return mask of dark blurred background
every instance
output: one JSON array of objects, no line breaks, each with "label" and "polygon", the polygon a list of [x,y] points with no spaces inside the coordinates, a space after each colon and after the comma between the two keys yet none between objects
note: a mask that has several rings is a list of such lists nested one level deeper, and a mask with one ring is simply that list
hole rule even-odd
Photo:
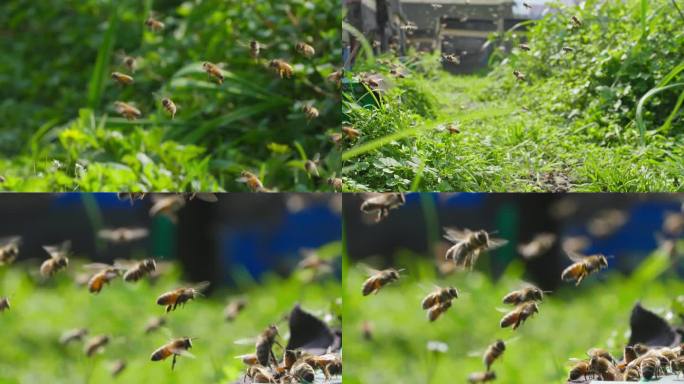
[{"label": "dark blurred background", "polygon": [[523,261],[530,279],[545,289],[553,289],[560,283],[558,276],[571,262],[561,248],[561,242],[570,237],[581,237],[588,241],[581,253],[587,254],[600,253],[615,257],[609,260],[609,268],[629,272],[639,261],[662,245],[656,237],[672,240],[682,238],[682,228],[664,228],[666,215],[671,215],[673,219],[684,221],[682,210],[683,194],[533,194],[426,193],[406,195],[406,205],[389,212],[389,216],[379,223],[373,223],[372,218],[358,209],[367,195],[344,195],[343,212],[349,257],[358,260],[374,256],[382,259],[386,266],[390,266],[399,252],[405,249],[441,261],[449,244],[442,237],[444,226],[497,231],[494,236],[509,240],[509,245],[491,252],[493,256],[485,267],[493,276],[499,276],[513,259],[521,259],[516,248],[521,243],[527,243],[539,232],[555,233],[558,239],[550,249],[539,257]]},{"label": "dark blurred background", "polygon": [[[300,250],[308,248],[316,248],[341,239],[341,196],[331,194],[217,194],[218,202],[210,203],[197,198],[190,200],[178,211],[176,224],[163,214],[151,218],[149,211],[153,204],[151,196],[132,203],[118,198],[116,194],[102,193],[91,194],[65,193],[61,194],[3,194],[0,198],[0,238],[15,235],[22,236],[19,260],[35,259],[41,262],[49,256],[41,247],[71,239],[73,255],[97,262],[111,263],[117,259],[137,259],[152,257],[164,261],[178,260],[182,266],[184,278],[190,281],[210,280],[214,283],[232,284],[236,269],[247,272],[255,279],[259,279],[267,270],[286,275],[302,257]],[[150,230],[149,236],[138,241],[115,244],[104,242],[96,236],[101,228],[144,227]]]}]

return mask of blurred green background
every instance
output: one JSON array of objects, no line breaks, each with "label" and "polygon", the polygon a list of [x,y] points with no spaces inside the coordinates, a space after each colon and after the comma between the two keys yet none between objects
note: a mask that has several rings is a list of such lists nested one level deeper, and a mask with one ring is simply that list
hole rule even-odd
[{"label": "blurred green background", "polygon": [[[260,176],[267,187],[283,190],[327,190],[325,179],[338,171],[339,155],[334,151],[328,135],[340,126],[339,95],[335,84],[325,80],[340,64],[339,33],[341,16],[339,1],[309,0],[281,1],[173,1],[131,0],[26,2],[2,1],[0,12],[0,82],[0,175],[7,179],[0,187],[10,190],[52,191],[77,190],[115,191],[124,190],[248,190],[234,180],[244,168]],[[109,77],[112,71],[128,72],[120,63],[123,54],[139,58],[133,86],[120,87]],[[142,112],[141,120],[130,122],[119,117],[112,106],[118,100],[135,103]],[[295,74],[292,79],[279,79],[267,66],[269,59],[283,58],[294,66]],[[219,87],[200,69],[203,60],[224,64],[226,81]],[[313,179],[304,171],[304,161],[321,153],[320,171],[322,180]],[[267,46],[258,63],[250,58],[248,44],[254,38]],[[294,45],[301,40],[316,48],[316,55],[310,60],[295,52]],[[175,121],[161,107],[161,97],[171,97],[179,108]],[[150,32],[143,23],[152,14],[167,26],[161,33]],[[308,121],[301,107],[312,104],[320,111],[320,118]]]}]

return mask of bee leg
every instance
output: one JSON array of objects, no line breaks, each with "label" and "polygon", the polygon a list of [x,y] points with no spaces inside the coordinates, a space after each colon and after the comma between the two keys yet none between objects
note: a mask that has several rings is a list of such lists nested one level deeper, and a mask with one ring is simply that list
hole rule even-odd
[{"label": "bee leg", "polygon": [[175,354],[173,354],[172,365],[172,371],[174,370],[176,362],[176,359],[177,355]]}]

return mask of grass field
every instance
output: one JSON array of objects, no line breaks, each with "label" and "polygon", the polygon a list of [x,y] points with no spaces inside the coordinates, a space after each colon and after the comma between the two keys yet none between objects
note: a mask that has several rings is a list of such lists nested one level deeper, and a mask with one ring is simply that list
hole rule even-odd
[{"label": "grass field", "polygon": [[[0,268],[0,293],[10,297],[11,309],[0,314],[0,326],[4,340],[0,347],[0,383],[157,383],[232,383],[242,379],[244,364],[233,356],[253,352],[253,345],[235,345],[237,339],[253,338],[271,323],[276,323],[298,302],[304,309],[321,316],[332,311],[331,303],[342,295],[339,280],[327,279],[317,283],[306,283],[297,273],[288,279],[270,275],[259,282],[254,281],[238,269],[234,275],[240,283],[235,289],[218,288],[210,297],[198,299],[167,315],[167,325],[155,333],[144,335],[145,323],[152,317],[164,315],[164,308],[156,304],[156,296],[180,285],[178,269],[163,276],[152,285],[147,281],[131,284],[118,280],[105,287],[99,295],[90,294],[85,287],[78,287],[68,275],[58,275],[46,284],[37,284],[23,264]],[[63,331],[81,327],[89,328],[90,336],[104,334],[111,336],[112,341],[103,353],[87,359],[81,342],[63,346],[58,341]],[[197,337],[191,351],[197,359],[180,358],[173,372],[170,361],[150,362],[151,353],[171,338],[184,336]],[[232,324],[224,320],[223,311],[229,296],[244,295],[250,300],[247,307]],[[116,359],[125,359],[129,366],[116,378],[110,377],[109,366]],[[339,243],[332,243],[318,250],[323,258],[339,256]],[[287,335],[287,325],[280,322],[281,335]]]},{"label": "grass field", "polygon": [[[539,308],[540,312],[515,331],[498,327],[502,314],[495,309],[505,307],[500,300],[507,292],[518,288],[523,272],[522,265],[517,262],[510,264],[502,278],[496,281],[477,271],[465,275],[459,274],[441,278],[436,275],[433,265],[418,255],[406,253],[398,255],[393,268],[407,268],[399,282],[382,289],[377,295],[361,296],[361,285],[367,275],[355,264],[348,269],[345,292],[346,373],[344,378],[346,383],[427,383],[464,382],[470,372],[483,371],[482,352],[498,338],[508,342],[503,358],[492,365],[499,383],[562,383],[567,376],[567,362],[570,357],[583,358],[590,347],[604,347],[619,357],[629,335],[629,317],[632,306],[639,300],[646,307],[663,315],[672,308],[673,298],[684,290],[684,281],[666,273],[668,260],[656,251],[628,277],[614,272],[591,277],[576,289],[571,283],[546,296]],[[420,305],[422,298],[434,288],[434,284],[442,286],[453,285],[461,291],[461,296],[455,300],[451,309],[434,323],[430,323]],[[440,341],[449,345],[446,353],[428,352],[428,341]],[[365,340],[361,332],[363,321],[369,321],[374,328],[372,341]]]}]

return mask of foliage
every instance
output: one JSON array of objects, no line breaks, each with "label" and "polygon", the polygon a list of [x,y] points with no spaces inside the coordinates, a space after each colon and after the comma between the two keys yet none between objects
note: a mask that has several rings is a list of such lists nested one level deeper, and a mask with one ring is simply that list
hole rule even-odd
[{"label": "foliage", "polygon": [[[339,171],[339,155],[332,147],[328,135],[340,125],[339,96],[336,86],[325,79],[339,64],[339,3],[319,0],[275,1],[99,1],[60,1],[50,2],[7,1],[0,6],[0,43],[7,55],[0,56],[0,145],[2,176],[9,180],[5,187],[10,190],[54,190],[53,186],[70,190],[246,190],[245,186],[234,181],[245,168],[262,176],[265,186],[282,190],[328,190],[324,179]],[[108,77],[112,71],[129,72],[120,63],[123,53],[139,58],[133,86],[118,86]],[[142,119],[130,122],[115,115],[113,101],[133,102],[143,113]],[[292,79],[280,79],[268,66],[268,61],[279,57],[293,64],[295,73]],[[200,66],[205,61],[224,64],[225,83],[220,86],[209,78]],[[321,180],[312,179],[304,170],[304,161],[321,152]],[[316,48],[316,55],[310,60],[295,52],[294,45],[303,40]],[[145,28],[144,21],[152,14],[167,25],[163,32],[155,33]],[[248,44],[253,38],[267,45],[257,62],[250,57]],[[173,121],[161,105],[162,97],[170,97],[180,108]],[[321,116],[309,122],[301,107],[314,104]],[[52,170],[55,160],[64,166],[59,173]]]}]

